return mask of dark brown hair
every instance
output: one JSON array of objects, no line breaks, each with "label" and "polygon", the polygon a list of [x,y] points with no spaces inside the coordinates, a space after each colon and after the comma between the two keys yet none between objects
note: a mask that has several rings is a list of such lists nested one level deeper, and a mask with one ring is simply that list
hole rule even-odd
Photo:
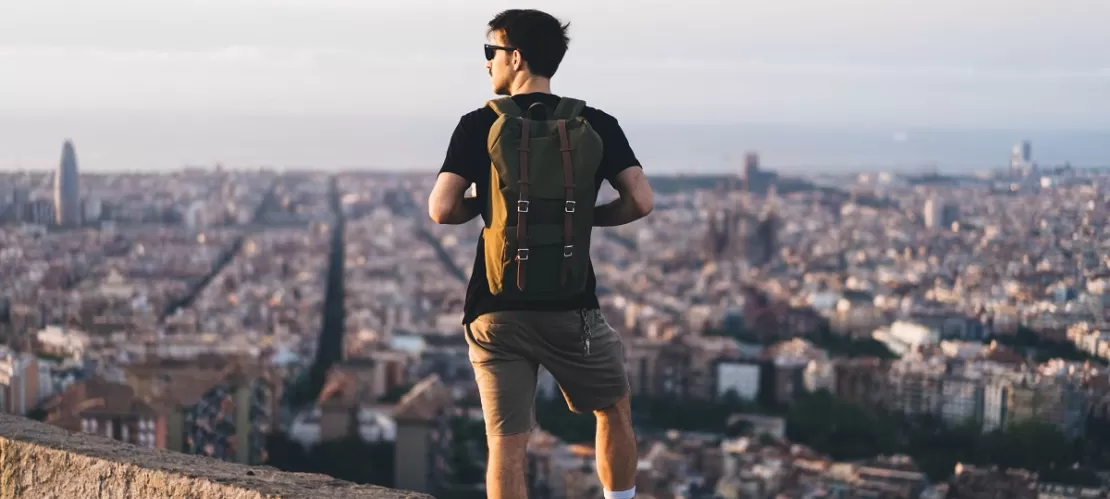
[{"label": "dark brown hair", "polygon": [[551,78],[556,72],[565,55],[569,45],[569,38],[567,34],[570,24],[563,24],[553,16],[542,11],[530,9],[510,9],[497,14],[488,24],[488,33],[501,32],[508,45],[518,50],[532,73],[544,77]]}]

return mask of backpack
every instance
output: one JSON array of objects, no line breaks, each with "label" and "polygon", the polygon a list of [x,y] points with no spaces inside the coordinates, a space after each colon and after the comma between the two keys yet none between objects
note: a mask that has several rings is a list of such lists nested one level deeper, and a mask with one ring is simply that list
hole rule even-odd
[{"label": "backpack", "polygon": [[541,120],[534,119],[539,108],[548,109],[541,103],[532,104],[526,116],[509,96],[486,103],[499,115],[488,134],[487,147],[491,161],[490,175],[489,216],[483,231],[486,275],[491,294],[519,300],[545,301],[571,298],[585,291],[590,265],[590,244],[597,191],[594,175],[600,166],[603,144],[600,136],[580,114],[585,105],[584,101],[563,97],[552,114],[546,112]]}]

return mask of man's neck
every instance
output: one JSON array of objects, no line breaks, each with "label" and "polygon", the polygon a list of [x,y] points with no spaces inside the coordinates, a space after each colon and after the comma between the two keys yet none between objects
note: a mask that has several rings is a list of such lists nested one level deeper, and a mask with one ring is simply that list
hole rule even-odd
[{"label": "man's neck", "polygon": [[516,85],[511,92],[512,95],[535,93],[552,93],[550,79],[539,77],[531,77]]}]

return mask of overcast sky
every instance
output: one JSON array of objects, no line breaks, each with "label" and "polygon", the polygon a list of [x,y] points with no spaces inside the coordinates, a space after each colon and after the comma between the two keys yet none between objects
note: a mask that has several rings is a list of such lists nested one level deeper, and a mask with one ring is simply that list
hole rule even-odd
[{"label": "overcast sky", "polygon": [[[863,125],[1110,130],[1110,2],[1103,0],[639,0],[560,0],[531,3],[572,23],[570,52],[555,82],[555,92],[579,96],[630,123],[845,123]],[[0,4],[0,116],[0,133],[18,126],[20,119],[114,113],[184,117],[325,115],[431,117],[449,124],[491,96],[481,54],[485,24],[495,12],[520,3],[489,0],[8,0]],[[39,157],[32,153],[0,139],[0,167],[19,157]]]}]

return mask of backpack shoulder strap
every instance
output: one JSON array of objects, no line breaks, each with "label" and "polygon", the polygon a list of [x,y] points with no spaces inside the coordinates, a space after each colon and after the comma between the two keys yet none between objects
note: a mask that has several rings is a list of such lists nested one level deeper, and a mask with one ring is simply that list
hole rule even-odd
[{"label": "backpack shoulder strap", "polygon": [[487,106],[494,110],[498,116],[507,115],[517,117],[524,116],[518,105],[513,101],[511,97],[502,97],[500,98],[487,101]]},{"label": "backpack shoulder strap", "polygon": [[554,112],[554,117],[557,119],[572,119],[578,117],[584,108],[585,106],[585,102],[581,100],[567,97],[562,97]]}]

